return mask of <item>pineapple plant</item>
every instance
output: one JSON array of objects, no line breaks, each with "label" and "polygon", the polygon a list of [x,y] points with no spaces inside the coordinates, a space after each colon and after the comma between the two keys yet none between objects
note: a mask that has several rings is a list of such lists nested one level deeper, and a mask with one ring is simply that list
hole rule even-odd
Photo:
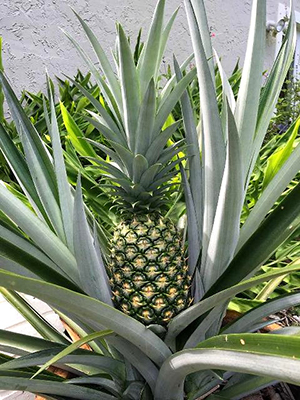
[{"label": "pineapple plant", "polygon": [[[170,96],[166,94],[158,98],[158,85],[159,69],[168,35],[176,13],[164,28],[163,24],[164,0],[158,2],[148,37],[137,62],[122,26],[118,25],[118,39],[115,57],[118,64],[116,77],[99,43],[95,42],[95,37],[81,17],[75,13],[93,46],[103,69],[106,73],[108,85],[99,79],[103,96],[113,117],[101,115],[106,121],[101,122],[98,115],[91,113],[90,123],[94,124],[106,138],[108,147],[89,139],[90,143],[107,154],[108,159],[90,158],[94,163],[98,164],[103,174],[111,181],[110,190],[121,216],[119,225],[114,229],[113,237],[110,242],[110,259],[107,267],[111,285],[114,304],[122,311],[147,325],[154,324],[166,325],[175,316],[191,304],[190,287],[190,276],[181,235],[176,226],[169,218],[164,218],[167,203],[173,200],[176,183],[171,179],[180,173],[178,166],[185,158],[177,155],[182,151],[184,141],[172,142],[172,146],[166,147],[167,142],[177,130],[179,123],[175,122],[164,129],[165,121],[187,86],[196,75],[196,71],[192,70],[178,82],[174,82]],[[79,50],[90,67],[92,66],[83,51],[73,38],[69,37]],[[88,95],[81,85],[76,84],[81,91]]]},{"label": "pineapple plant", "polygon": [[[0,184],[0,285],[11,301],[26,317],[43,337],[37,338],[0,330],[0,350],[17,356],[0,355],[0,389],[26,390],[50,399],[111,400],[194,400],[202,396],[208,399],[237,399],[275,381],[300,384],[300,343],[299,328],[283,330],[273,334],[253,333],[270,322],[265,320],[268,315],[300,302],[300,295],[296,292],[267,301],[252,309],[231,324],[221,325],[228,302],[239,293],[259,284],[300,270],[299,259],[287,266],[255,274],[270,256],[300,225],[299,185],[293,188],[278,206],[273,206],[298,171],[300,147],[296,147],[269,183],[241,227],[240,220],[247,185],[284,79],[292,60],[296,34],[293,9],[290,15],[289,28],[265,87],[261,92],[262,51],[265,34],[266,0],[254,0],[246,58],[236,101],[217,55],[213,58],[204,5],[202,0],[184,0],[195,54],[196,69],[184,74],[185,65],[180,66],[174,59],[175,73],[160,92],[156,89],[159,65],[168,35],[176,15],[163,27],[164,0],[159,0],[149,34],[138,60],[133,56],[124,31],[119,24],[115,60],[116,74],[93,33],[79,17],[99,60],[105,79],[78,43],[71,39],[87,63],[104,97],[100,102],[77,83],[73,83],[96,108],[87,119],[104,137],[106,142],[88,142],[89,150],[98,148],[108,156],[104,161],[97,153],[86,158],[105,180],[99,183],[115,199],[120,221],[108,246],[101,234],[101,227],[84,204],[80,175],[74,192],[68,181],[64,158],[68,158],[61,144],[53,99],[50,95],[49,131],[52,147],[46,147],[20,105],[4,75],[0,72],[0,80],[22,144],[21,152],[0,124],[0,147],[23,192],[4,183]],[[33,295],[50,304],[80,337],[75,343],[52,327],[28,305],[18,292]],[[182,251],[184,244],[177,229],[166,213],[168,201],[173,201],[175,183],[180,183],[185,194],[187,261]],[[167,126],[165,122],[178,101],[182,110],[185,141],[167,143],[182,121]],[[200,90],[201,117],[195,120],[193,106],[186,89],[197,74]],[[219,111],[214,80],[214,58],[217,62],[222,82],[222,103]],[[54,375],[47,368],[52,364],[71,372],[68,378]],[[182,181],[176,180],[179,166]],[[81,348],[87,342],[92,351]],[[198,132],[202,142],[200,154]]]}]

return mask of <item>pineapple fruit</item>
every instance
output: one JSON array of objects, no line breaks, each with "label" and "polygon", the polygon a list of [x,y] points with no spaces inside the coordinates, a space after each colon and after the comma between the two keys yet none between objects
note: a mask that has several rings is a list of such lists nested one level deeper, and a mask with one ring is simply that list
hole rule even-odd
[{"label": "pineapple fruit", "polygon": [[155,213],[136,215],[121,222],[115,231],[111,245],[111,261],[110,266],[111,282],[115,305],[124,312],[146,324],[156,323],[163,325],[169,322],[171,318],[187,307],[189,303],[189,276],[182,249],[181,238],[177,228],[171,220]]}]

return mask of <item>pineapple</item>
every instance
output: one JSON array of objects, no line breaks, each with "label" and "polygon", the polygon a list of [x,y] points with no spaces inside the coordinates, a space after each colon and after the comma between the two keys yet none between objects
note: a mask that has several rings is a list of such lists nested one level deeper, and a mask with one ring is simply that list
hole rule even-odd
[{"label": "pineapple", "polygon": [[163,19],[165,0],[160,0],[157,5],[148,37],[138,59],[135,59],[125,32],[121,26],[117,25],[118,37],[115,58],[117,69],[116,75],[110,65],[108,59],[94,35],[83,20],[77,16],[93,46],[106,77],[105,82],[88,60],[102,90],[104,102],[98,103],[79,83],[73,82],[90,100],[98,110],[100,115],[93,113],[89,120],[105,137],[110,146],[90,141],[107,154],[107,159],[93,158],[101,167],[102,173],[112,181],[111,191],[120,208],[122,219],[115,231],[110,244],[111,254],[107,269],[111,284],[115,306],[127,314],[146,324],[166,324],[190,303],[189,291],[190,279],[183,252],[182,239],[174,224],[163,216],[165,204],[174,192],[174,183],[169,180],[178,174],[178,165],[182,159],[178,156],[184,144],[182,140],[166,147],[169,140],[179,126],[178,121],[163,129],[165,122],[189,83],[194,79],[196,73],[193,69],[177,82],[173,78],[172,84],[159,94],[157,89],[160,63],[168,34],[176,13],[167,24],[167,28],[163,28]]},{"label": "pineapple", "polygon": [[174,223],[169,218],[164,218],[157,213],[134,215],[121,222],[115,231],[112,241],[110,272],[112,277],[111,282],[115,305],[124,312],[146,324],[156,323],[162,325],[168,323],[171,318],[189,305],[189,277],[183,254],[180,235]]}]

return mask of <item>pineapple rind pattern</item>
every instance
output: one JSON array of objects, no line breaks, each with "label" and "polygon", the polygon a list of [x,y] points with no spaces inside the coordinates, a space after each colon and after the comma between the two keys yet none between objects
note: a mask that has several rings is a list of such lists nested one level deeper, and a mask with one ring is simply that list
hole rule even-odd
[{"label": "pineapple rind pattern", "polygon": [[144,215],[140,214],[122,221],[115,230],[111,245],[110,275],[114,302],[116,307],[125,313],[135,318],[146,325],[153,324],[165,325],[175,316],[190,305],[191,301],[189,294],[190,279],[182,248],[180,235],[176,227],[170,219],[163,218],[160,214],[150,214]]}]

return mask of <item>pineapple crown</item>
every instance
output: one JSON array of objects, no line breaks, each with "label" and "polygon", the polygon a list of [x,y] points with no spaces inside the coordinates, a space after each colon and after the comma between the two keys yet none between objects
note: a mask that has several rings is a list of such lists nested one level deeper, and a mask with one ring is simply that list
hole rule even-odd
[{"label": "pineapple crown", "polygon": [[[177,157],[184,144],[182,139],[166,148],[167,143],[178,127],[181,122],[178,121],[163,129],[166,120],[184,92],[187,86],[194,78],[196,74],[195,68],[182,77],[182,72],[190,62],[191,56],[178,69],[177,79],[175,75],[160,93],[156,90],[159,73],[159,69],[168,37],[178,10],[175,11],[168,23],[164,26],[164,17],[165,0],[160,0],[157,5],[147,39],[142,48],[132,53],[128,39],[121,25],[117,24],[117,43],[114,58],[117,71],[116,75],[95,35],[79,15],[75,13],[90,41],[98,58],[102,70],[106,77],[105,81],[87,55],[74,39],[67,34],[87,63],[100,86],[104,102],[99,102],[77,82],[73,82],[93,104],[100,114],[89,111],[91,116],[86,119],[98,129],[108,142],[108,146],[93,141],[89,141],[108,156],[107,161],[99,157],[92,158],[93,162],[99,165],[102,171],[113,183],[110,187],[116,197],[118,204],[122,203],[122,207],[135,212],[142,210],[161,209],[163,202],[167,200],[169,189],[175,183],[167,184],[171,178],[178,173],[178,165],[183,158]],[[135,54],[139,54],[138,60]]]}]

